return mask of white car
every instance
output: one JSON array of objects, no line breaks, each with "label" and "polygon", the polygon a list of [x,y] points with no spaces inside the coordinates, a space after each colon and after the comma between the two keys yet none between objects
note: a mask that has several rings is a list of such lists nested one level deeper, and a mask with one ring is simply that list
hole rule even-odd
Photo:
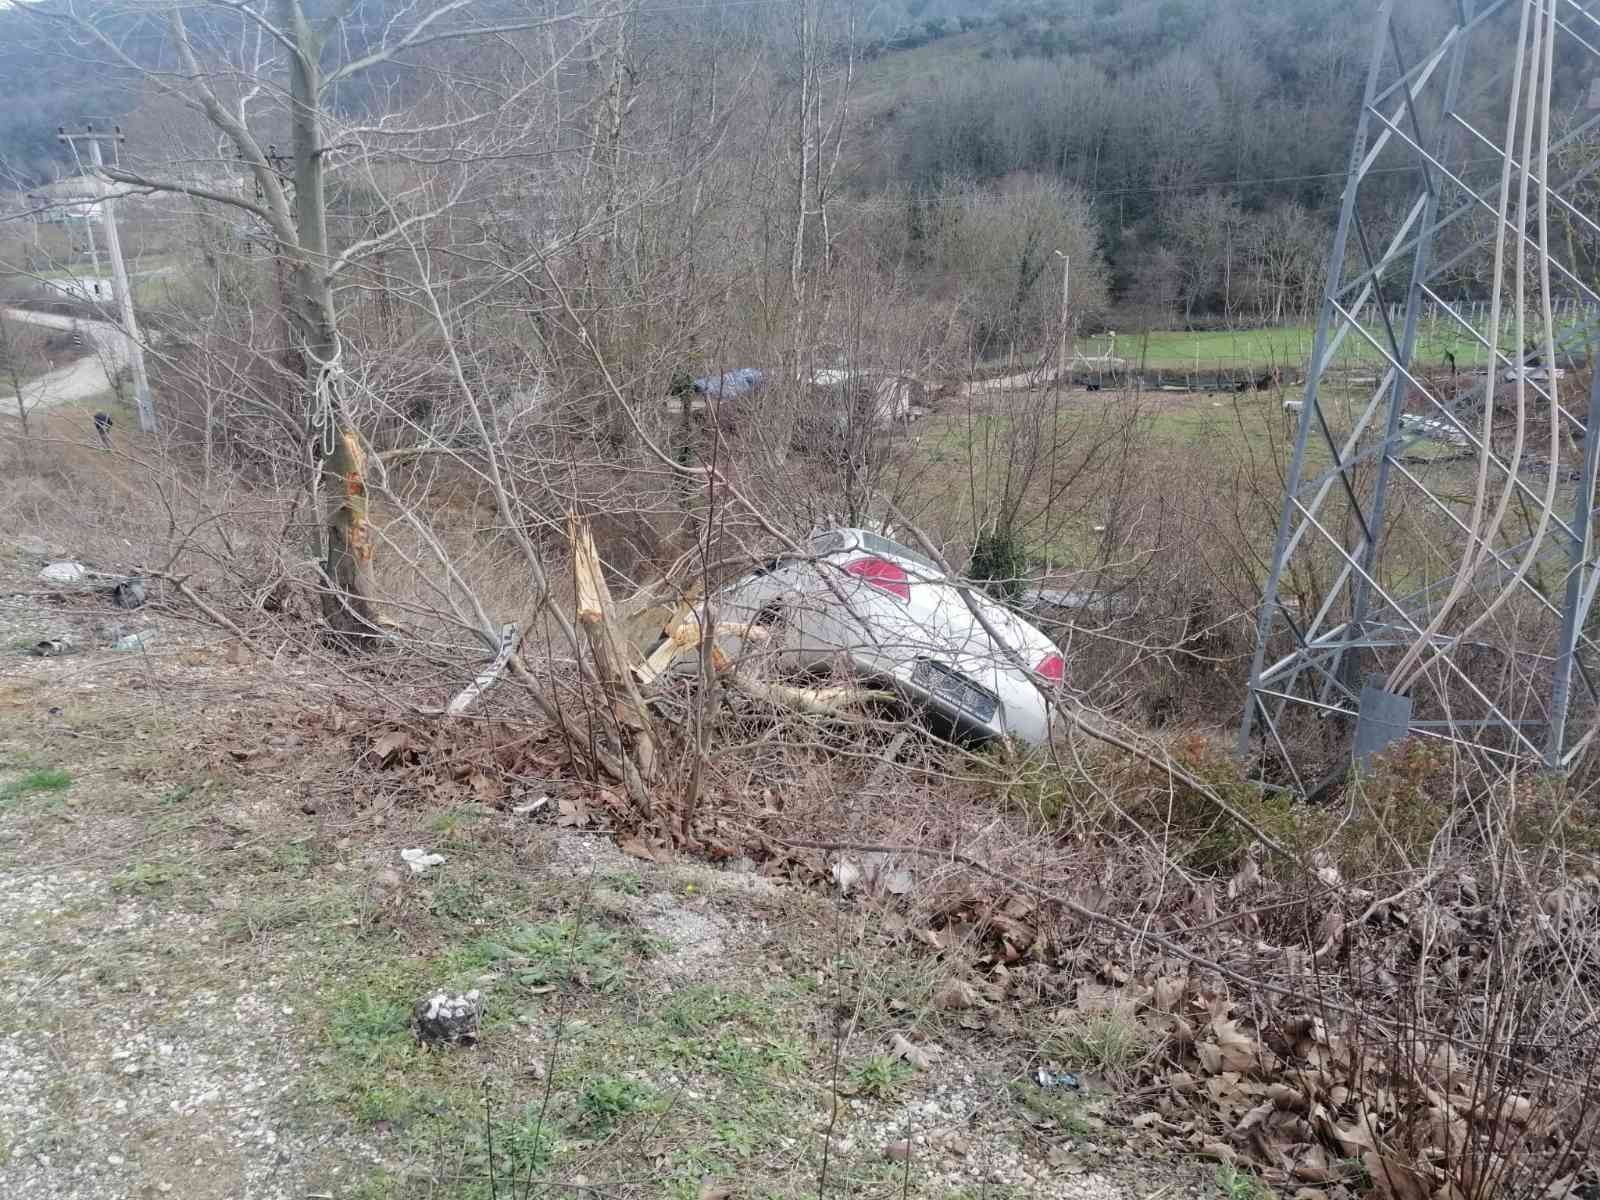
[{"label": "white car", "polygon": [[[782,669],[811,671],[845,670],[862,680],[887,685],[964,736],[1013,737],[1035,745],[1049,740],[1053,713],[1045,697],[1064,680],[1065,663],[1056,645],[1043,632],[974,588],[968,593],[991,625],[1010,646],[996,646],[952,582],[929,560],[880,534],[844,527],[813,536],[808,557],[782,556],[722,590],[717,643],[731,657],[772,654]],[[764,631],[760,637],[743,634],[753,626]]]}]

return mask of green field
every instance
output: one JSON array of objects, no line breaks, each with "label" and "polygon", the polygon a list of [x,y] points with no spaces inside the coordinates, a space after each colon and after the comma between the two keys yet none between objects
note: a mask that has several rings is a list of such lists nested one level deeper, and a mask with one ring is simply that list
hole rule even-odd
[{"label": "green field", "polygon": [[[1171,331],[1118,335],[1115,354],[1145,369],[1210,372],[1285,366],[1303,372],[1312,352],[1315,330],[1310,324],[1245,330]],[[1425,322],[1420,329],[1415,363],[1425,368],[1446,365],[1445,352],[1452,353],[1461,369],[1485,365],[1488,353],[1476,340],[1449,320]],[[1384,359],[1373,342],[1386,346],[1386,332],[1381,325],[1365,327],[1372,343],[1350,330],[1339,348],[1335,361],[1341,366],[1380,365]],[[1094,353],[1100,353],[1108,342],[1104,335],[1086,340]],[[1507,328],[1500,339],[1503,353],[1514,345],[1514,331]]]}]

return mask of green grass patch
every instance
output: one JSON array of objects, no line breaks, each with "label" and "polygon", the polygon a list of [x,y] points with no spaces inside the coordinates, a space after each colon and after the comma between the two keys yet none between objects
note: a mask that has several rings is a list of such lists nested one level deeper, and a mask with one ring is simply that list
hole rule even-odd
[{"label": "green grass patch", "polygon": [[[1142,334],[1122,334],[1116,341],[1116,354],[1136,366],[1167,371],[1231,372],[1286,367],[1300,372],[1307,368],[1314,348],[1315,326],[1308,324],[1232,330],[1163,330]],[[1419,327],[1414,362],[1421,367],[1444,367],[1447,353],[1454,355],[1458,369],[1481,367],[1488,362],[1487,350],[1474,337],[1448,317],[1435,322],[1424,321]],[[1350,329],[1333,357],[1336,367],[1379,367],[1386,362],[1378,347],[1388,345],[1386,331],[1380,322],[1361,326],[1372,341]],[[1514,350],[1514,338],[1509,330],[1499,341],[1502,352]],[[1088,344],[1098,350],[1105,338],[1090,338]],[[1477,332],[1483,334],[1488,326],[1480,321]],[[1558,338],[1566,333],[1566,327],[1558,331]]]},{"label": "green grass patch", "polygon": [[180,864],[164,862],[138,862],[111,877],[111,887],[114,892],[127,895],[152,896],[168,893],[177,885],[192,878],[194,873],[191,869]]},{"label": "green grass patch", "polygon": [[630,1115],[645,1109],[656,1099],[656,1092],[647,1085],[628,1078],[601,1076],[589,1081],[580,1094],[578,1106],[586,1127],[596,1133],[608,1132]]},{"label": "green grass patch", "polygon": [[542,923],[518,925],[497,935],[480,939],[470,945],[461,957],[460,966],[473,965],[505,971],[513,981],[528,988],[576,984],[601,992],[616,992],[626,982],[632,962],[653,949],[647,939],[591,925],[582,925],[571,918]]},{"label": "green grass patch", "polygon": [[889,1099],[901,1090],[915,1075],[914,1069],[901,1059],[884,1054],[875,1054],[868,1057],[851,1071],[849,1080],[855,1093],[864,1097],[881,1100]]},{"label": "green grass patch", "polygon": [[63,792],[72,786],[73,780],[69,772],[58,768],[45,768],[31,771],[19,778],[0,787],[0,803],[11,802],[25,797]]}]

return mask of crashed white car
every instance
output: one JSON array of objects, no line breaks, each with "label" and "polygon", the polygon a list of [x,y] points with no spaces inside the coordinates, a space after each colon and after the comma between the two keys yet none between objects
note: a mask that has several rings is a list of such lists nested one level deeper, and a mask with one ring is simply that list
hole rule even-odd
[{"label": "crashed white car", "polygon": [[1048,740],[1053,715],[1045,697],[1064,680],[1065,663],[1056,645],[1040,630],[975,589],[968,591],[985,618],[1009,645],[1009,651],[992,640],[951,581],[930,560],[879,534],[843,527],[812,536],[809,556],[780,556],[720,591],[716,641],[734,659],[771,655],[780,669],[814,672],[846,671],[859,679],[888,686],[962,736],[1011,737],[1036,745]]}]

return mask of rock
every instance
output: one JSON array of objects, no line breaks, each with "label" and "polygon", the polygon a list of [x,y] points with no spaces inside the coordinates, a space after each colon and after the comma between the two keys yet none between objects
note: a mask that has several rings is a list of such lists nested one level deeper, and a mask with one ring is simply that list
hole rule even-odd
[{"label": "rock", "polygon": [[49,564],[39,572],[38,579],[43,582],[55,584],[72,584],[80,582],[86,578],[88,572],[82,563],[69,560]]},{"label": "rock", "polygon": [[125,609],[134,609],[144,606],[146,599],[146,592],[143,580],[135,578],[122,581],[109,590],[112,601],[117,607]]},{"label": "rock", "polygon": [[159,631],[154,629],[147,629],[118,638],[112,645],[111,649],[124,652],[144,650],[159,638]]},{"label": "rock", "polygon": [[483,1009],[481,994],[476,988],[465,993],[453,995],[442,990],[417,1001],[413,1008],[418,1041],[430,1043],[469,1044],[476,1042],[479,1024]]}]

